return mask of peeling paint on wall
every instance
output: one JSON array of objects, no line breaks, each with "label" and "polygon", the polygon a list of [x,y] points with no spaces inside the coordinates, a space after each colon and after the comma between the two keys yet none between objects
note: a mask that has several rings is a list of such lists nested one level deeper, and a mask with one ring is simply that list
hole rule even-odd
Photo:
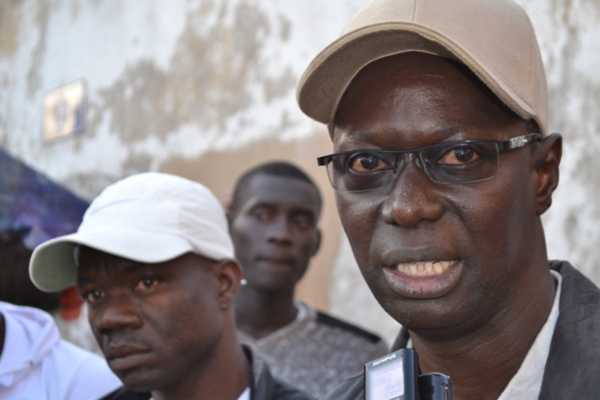
[{"label": "peeling paint on wall", "polygon": [[[17,96],[10,99],[24,110],[27,106],[29,116],[10,115],[8,125],[22,124],[28,135],[0,136],[5,145],[50,171],[57,179],[70,182],[73,176],[87,173],[93,175],[106,164],[99,151],[108,141],[116,142],[107,173],[117,178],[128,168],[145,168],[154,169],[172,155],[195,158],[212,149],[242,146],[260,138],[272,136],[290,140],[310,133],[315,125],[300,113],[294,99],[295,83],[306,61],[298,62],[298,53],[308,53],[297,44],[303,40],[305,23],[295,25],[292,20],[297,12],[267,2],[242,0],[171,1],[167,8],[163,2],[149,2],[145,8],[132,1],[91,3],[85,1],[67,0],[50,3],[25,2],[13,9],[30,12],[24,29],[35,33],[20,42],[21,54],[11,61],[20,63],[29,72],[14,74],[11,79],[17,87],[27,81],[27,91],[14,87]],[[38,143],[36,104],[45,91],[76,79],[85,79],[89,88],[86,134],[70,142]],[[0,104],[9,108],[8,96]],[[83,156],[86,162],[83,166],[79,161]]]},{"label": "peeling paint on wall", "polygon": [[[198,132],[211,131],[227,132],[227,121],[256,102],[263,101],[255,88],[264,86],[267,104],[292,91],[295,78],[286,70],[277,75],[264,75],[262,67],[261,52],[264,40],[270,29],[267,19],[259,10],[242,3],[230,10],[226,1],[220,3],[202,7],[189,14],[187,23],[178,39],[167,69],[162,69],[150,60],[141,60],[127,67],[123,74],[110,86],[99,90],[99,101],[93,107],[91,132],[97,131],[100,121],[108,117],[110,131],[117,134],[129,144],[144,141],[150,136],[164,143],[165,139],[183,126],[193,125]],[[238,141],[237,132],[230,132],[231,138]],[[219,18],[212,18],[204,13],[216,13]],[[240,33],[239,29],[245,25],[249,26]],[[204,20],[213,21],[209,24],[199,22]]]},{"label": "peeling paint on wall", "polygon": [[18,48],[18,40],[20,32],[21,12],[21,8],[23,0],[17,0],[10,2],[0,2],[0,27],[2,27],[2,34],[0,37],[0,58],[9,58],[15,55]]}]

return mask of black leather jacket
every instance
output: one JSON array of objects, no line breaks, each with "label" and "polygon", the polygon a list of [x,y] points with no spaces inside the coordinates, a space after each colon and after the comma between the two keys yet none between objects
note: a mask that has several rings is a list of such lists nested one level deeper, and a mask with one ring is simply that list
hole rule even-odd
[{"label": "black leather jacket", "polygon": [[[563,400],[567,399],[588,400],[597,400],[599,396],[598,382],[600,375],[600,289],[586,277],[565,261],[550,261],[550,268],[560,273],[562,277],[562,285],[559,309],[559,315],[552,340],[549,354],[546,364],[539,400]],[[323,398],[323,400],[364,400],[364,374],[359,374],[347,380]],[[402,328],[392,348],[392,352],[406,347],[408,336],[407,331]]]}]

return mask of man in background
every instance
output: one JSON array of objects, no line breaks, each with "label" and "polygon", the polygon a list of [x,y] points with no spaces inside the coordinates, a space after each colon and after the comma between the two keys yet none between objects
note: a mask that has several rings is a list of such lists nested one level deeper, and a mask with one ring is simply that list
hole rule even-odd
[{"label": "man in background", "polygon": [[380,337],[317,310],[304,302],[295,299],[295,287],[304,275],[312,258],[320,248],[321,236],[317,226],[321,211],[321,197],[317,186],[301,169],[287,162],[270,162],[250,169],[241,176],[235,185],[228,215],[230,228],[237,259],[243,264],[245,281],[235,302],[236,318],[242,341],[251,343],[261,351],[275,375],[318,397],[323,395],[349,376],[360,371],[365,363],[387,353],[387,347]]},{"label": "man in background", "polygon": [[142,173],[124,179],[106,188],[90,205],[77,232],[48,241],[35,249],[30,264],[31,279],[38,288],[48,291],[55,291],[76,283],[79,293],[89,306],[89,323],[110,367],[125,386],[105,399],[149,399],[172,400],[191,399],[222,400],[275,399],[302,400],[311,398],[271,376],[267,366],[247,347],[242,347],[238,341],[234,322],[233,301],[239,289],[242,270],[236,261],[223,208],[210,191],[200,184],[174,175],[156,173]]}]

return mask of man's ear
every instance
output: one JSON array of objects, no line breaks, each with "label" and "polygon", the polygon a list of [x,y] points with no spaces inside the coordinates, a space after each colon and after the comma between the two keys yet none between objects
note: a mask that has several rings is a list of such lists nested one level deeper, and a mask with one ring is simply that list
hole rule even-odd
[{"label": "man's ear", "polygon": [[316,255],[320,248],[322,237],[321,231],[317,227],[315,234],[315,236],[313,240],[311,256],[312,257]]},{"label": "man's ear", "polygon": [[216,267],[216,273],[219,283],[219,307],[224,310],[231,307],[236,296],[240,289],[243,272],[241,265],[236,260],[230,259],[226,259],[219,261]]},{"label": "man's ear", "polygon": [[554,133],[543,139],[538,150],[538,158],[536,161],[536,171],[538,178],[536,191],[537,209],[537,214],[542,216],[552,204],[552,195],[559,183],[559,169],[562,153],[562,137],[559,133]]},{"label": "man's ear", "polygon": [[231,200],[228,200],[221,203],[224,209],[229,227],[231,227],[232,219]]}]

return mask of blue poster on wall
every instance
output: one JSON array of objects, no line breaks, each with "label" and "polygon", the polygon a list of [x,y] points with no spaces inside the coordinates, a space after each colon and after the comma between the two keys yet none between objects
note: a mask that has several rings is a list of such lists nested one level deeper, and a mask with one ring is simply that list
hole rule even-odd
[{"label": "blue poster on wall", "polygon": [[71,233],[76,231],[89,204],[65,188],[13,157],[0,148],[0,238],[19,236],[23,245],[31,250],[40,243],[55,237]]}]

